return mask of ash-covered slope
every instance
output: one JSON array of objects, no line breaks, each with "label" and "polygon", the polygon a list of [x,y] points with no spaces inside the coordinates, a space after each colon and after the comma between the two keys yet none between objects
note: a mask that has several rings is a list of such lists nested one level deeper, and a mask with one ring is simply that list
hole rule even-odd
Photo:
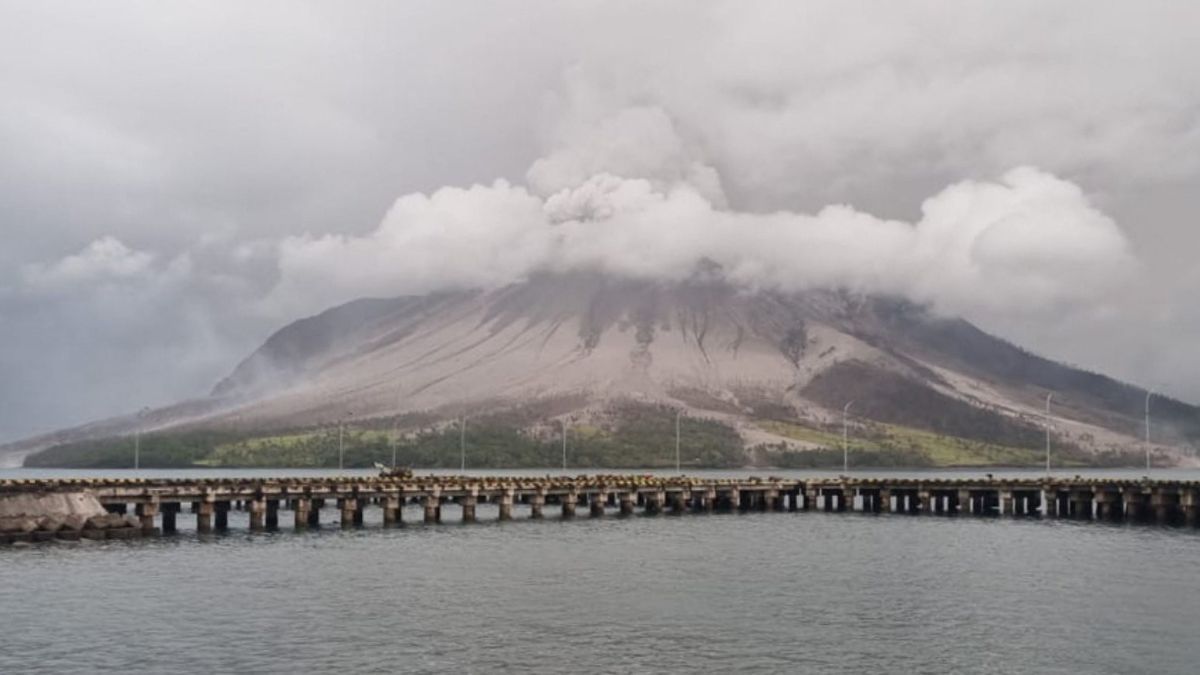
[{"label": "ash-covered slope", "polygon": [[[586,406],[618,398],[667,403],[736,419],[765,412],[823,422],[852,398],[859,416],[967,438],[1014,445],[1037,446],[1042,433],[1041,408],[1045,394],[1054,390],[1067,431],[1076,442],[1097,447],[1131,444],[1140,423],[1140,389],[1042,359],[983,332],[961,319],[939,317],[910,302],[827,291],[787,293],[738,289],[711,275],[680,283],[622,280],[596,275],[544,275],[492,292],[468,292],[352,303],[285,327],[217,387],[216,393],[257,398],[238,413],[277,427],[328,421],[350,414],[357,418],[386,417],[401,411],[478,410],[568,397]],[[1197,409],[1178,402],[1162,401],[1160,419],[1174,442],[1197,436]],[[748,433],[748,441],[770,439]]]},{"label": "ash-covered slope", "polygon": [[[798,421],[813,429],[840,422],[842,407],[853,399],[854,418],[1011,447],[1036,448],[1042,444],[1044,395],[1055,392],[1055,434],[1078,449],[1110,450],[1136,447],[1145,390],[1036,357],[957,318],[943,318],[907,301],[831,291],[791,293],[735,288],[711,270],[683,283],[624,280],[594,274],[544,275],[497,290],[448,292],[416,297],[358,300],[283,327],[217,385],[209,398],[155,411],[139,423],[158,429],[270,430],[320,427],[351,416],[359,423],[386,426],[406,414],[422,427],[466,413],[475,416],[520,409],[508,418],[529,429],[566,414],[581,422],[618,402],[664,404],[735,427],[747,447],[763,443],[810,447],[763,421]],[[1193,446],[1200,435],[1200,409],[1161,398],[1155,403],[1156,439],[1166,449]],[[23,450],[133,430],[134,419],[125,418],[24,442]]]}]

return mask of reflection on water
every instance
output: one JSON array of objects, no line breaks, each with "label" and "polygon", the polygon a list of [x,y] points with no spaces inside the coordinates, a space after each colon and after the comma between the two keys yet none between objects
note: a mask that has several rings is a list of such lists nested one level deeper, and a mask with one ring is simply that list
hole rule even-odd
[{"label": "reflection on water", "polygon": [[784,671],[975,672],[1194,672],[1200,616],[1200,534],[1196,530],[1057,521],[812,513],[759,513],[530,521],[520,506],[513,522],[497,523],[495,506],[483,504],[479,524],[420,525],[418,511],[410,508],[405,527],[383,529],[373,508],[362,530],[250,534],[243,513],[231,513],[230,534],[38,546],[0,550],[0,611],[5,627],[0,672],[113,670],[201,672],[471,672],[498,669],[551,673],[574,669],[608,672]]}]

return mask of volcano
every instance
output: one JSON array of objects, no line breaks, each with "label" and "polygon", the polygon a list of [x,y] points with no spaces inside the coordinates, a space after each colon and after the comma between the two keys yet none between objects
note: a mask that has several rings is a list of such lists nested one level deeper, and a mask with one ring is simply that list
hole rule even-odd
[{"label": "volcano", "polygon": [[[143,420],[122,417],[9,446],[23,454],[53,445],[128,433],[134,424],[152,425],[156,433],[199,429],[306,430],[352,419],[355,424],[403,431],[449,424],[463,416],[488,419],[532,436],[551,434],[557,420],[592,429],[618,429],[627,411],[711,421],[733,431],[749,464],[761,448],[796,453],[831,447],[844,422],[857,433],[913,447],[954,445],[986,455],[997,447],[1038,452],[1049,424],[1056,445],[1069,448],[1079,461],[1137,450],[1145,390],[1048,360],[986,333],[961,318],[947,317],[902,299],[831,290],[792,292],[737,287],[711,268],[679,282],[620,279],[598,274],[544,274],[503,288],[353,301],[283,327],[218,383],[208,397],[153,411]],[[1155,401],[1157,450],[1172,462],[1200,436],[1200,409],[1165,397]],[[1044,417],[1045,398],[1054,393],[1053,418]]]}]

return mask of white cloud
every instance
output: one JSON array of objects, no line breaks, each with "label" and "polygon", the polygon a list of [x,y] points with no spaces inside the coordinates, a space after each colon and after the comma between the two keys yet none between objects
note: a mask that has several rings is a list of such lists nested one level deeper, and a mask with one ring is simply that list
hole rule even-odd
[{"label": "white cloud", "polygon": [[828,283],[903,292],[960,313],[1034,349],[1125,377],[1146,378],[1186,396],[1200,397],[1195,286],[1200,235],[1192,216],[1200,207],[1200,72],[1194,35],[1200,4],[1172,2],[815,2],[666,2],[649,3],[545,3],[515,22],[505,4],[255,5],[235,12],[213,4],[166,8],[151,2],[122,4],[78,21],[54,3],[8,3],[0,12],[0,277],[0,437],[203,392],[275,326],[343,299],[508,281],[540,266],[596,266],[631,274],[678,277],[701,255],[721,260],[738,280],[791,286]]},{"label": "white cloud", "polygon": [[67,256],[51,264],[31,264],[26,266],[23,275],[26,283],[34,289],[43,290],[68,289],[82,285],[106,283],[112,281],[127,280],[142,276],[148,272],[154,260],[153,253],[132,250],[115,237],[106,236],[91,243],[79,253]]}]

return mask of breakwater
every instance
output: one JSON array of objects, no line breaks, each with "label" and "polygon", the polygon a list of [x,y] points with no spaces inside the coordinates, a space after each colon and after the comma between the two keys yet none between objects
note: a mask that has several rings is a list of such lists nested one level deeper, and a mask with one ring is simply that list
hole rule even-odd
[{"label": "breakwater", "polygon": [[420,522],[439,523],[444,508],[457,509],[462,522],[474,522],[479,503],[495,503],[499,520],[512,520],[519,511],[524,517],[543,518],[549,513],[570,519],[580,513],[594,516],[725,511],[821,511],[973,516],[1064,518],[1170,524],[1195,527],[1200,517],[1200,481],[1136,480],[1050,477],[1031,479],[856,478],[848,476],[816,479],[655,477],[629,474],[568,477],[481,477],[459,476],[238,478],[222,479],[48,479],[0,480],[0,500],[32,495],[83,494],[96,499],[110,516],[67,520],[51,514],[21,514],[0,521],[0,543],[86,537],[96,539],[176,532],[181,517],[194,517],[197,532],[226,531],[230,511],[247,511],[250,530],[279,529],[282,523],[299,530],[321,526],[322,513],[337,505],[333,522],[343,527],[361,527],[365,509],[380,508],[385,526],[401,523],[406,505],[420,505]]}]

